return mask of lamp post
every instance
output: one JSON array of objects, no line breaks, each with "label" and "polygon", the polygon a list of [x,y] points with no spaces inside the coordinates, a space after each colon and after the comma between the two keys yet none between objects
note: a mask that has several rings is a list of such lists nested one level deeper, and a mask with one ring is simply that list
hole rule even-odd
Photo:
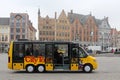
[{"label": "lamp post", "polygon": [[104,32],[102,32],[102,51],[104,51]]},{"label": "lamp post", "polygon": [[108,35],[108,43],[107,48],[109,52],[110,42],[110,32]]},{"label": "lamp post", "polygon": [[2,44],[0,42],[0,54],[2,51]]},{"label": "lamp post", "polygon": [[94,45],[93,36],[93,31],[91,31],[91,37],[92,47]]},{"label": "lamp post", "polygon": [[56,40],[57,33],[56,29],[57,31],[56,27],[57,29],[57,13],[55,11],[55,34],[54,32],[55,37],[54,35],[55,39],[54,39],[56,42],[57,38]]}]

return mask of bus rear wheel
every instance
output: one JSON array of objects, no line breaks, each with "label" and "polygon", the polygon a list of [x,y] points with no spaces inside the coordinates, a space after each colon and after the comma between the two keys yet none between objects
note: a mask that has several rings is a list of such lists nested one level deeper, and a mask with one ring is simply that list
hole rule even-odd
[{"label": "bus rear wheel", "polygon": [[45,70],[45,66],[43,65],[38,65],[37,67],[37,71],[40,72],[44,72]]},{"label": "bus rear wheel", "polygon": [[35,68],[33,65],[27,65],[26,67],[26,71],[30,73],[34,72]]}]

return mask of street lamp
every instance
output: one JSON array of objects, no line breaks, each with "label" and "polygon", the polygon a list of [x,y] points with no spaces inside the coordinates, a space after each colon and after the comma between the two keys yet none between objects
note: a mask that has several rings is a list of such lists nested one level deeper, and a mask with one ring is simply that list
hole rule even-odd
[{"label": "street lamp", "polygon": [[104,51],[104,32],[102,32],[102,51]]},{"label": "street lamp", "polygon": [[107,48],[109,52],[110,42],[110,33],[108,33],[108,41]]},{"label": "street lamp", "polygon": [[91,35],[91,39],[92,45],[92,47],[94,43],[93,40],[93,30],[90,35]]}]

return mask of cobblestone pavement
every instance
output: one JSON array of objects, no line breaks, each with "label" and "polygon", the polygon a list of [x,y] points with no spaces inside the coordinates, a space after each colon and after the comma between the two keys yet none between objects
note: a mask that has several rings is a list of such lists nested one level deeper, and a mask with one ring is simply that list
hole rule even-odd
[{"label": "cobblestone pavement", "polygon": [[76,72],[71,73],[67,72],[61,72],[57,73],[55,72],[49,73],[51,72],[45,73],[36,73],[30,74],[32,73],[27,73],[24,71],[19,71],[9,70],[7,67],[7,54],[0,54],[0,80],[120,80],[120,56],[118,53],[117,55],[109,53],[110,54],[99,54],[95,55],[99,65],[97,70],[96,70],[91,73],[85,74],[87,73],[79,72],[76,73]]}]

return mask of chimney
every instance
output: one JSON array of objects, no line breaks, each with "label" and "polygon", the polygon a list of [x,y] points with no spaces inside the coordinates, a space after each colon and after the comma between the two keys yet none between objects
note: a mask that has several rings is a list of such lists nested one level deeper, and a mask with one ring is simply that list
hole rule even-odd
[{"label": "chimney", "polygon": [[71,10],[71,14],[73,14],[73,10]]},{"label": "chimney", "polygon": [[38,16],[40,16],[40,9],[38,9]]}]

